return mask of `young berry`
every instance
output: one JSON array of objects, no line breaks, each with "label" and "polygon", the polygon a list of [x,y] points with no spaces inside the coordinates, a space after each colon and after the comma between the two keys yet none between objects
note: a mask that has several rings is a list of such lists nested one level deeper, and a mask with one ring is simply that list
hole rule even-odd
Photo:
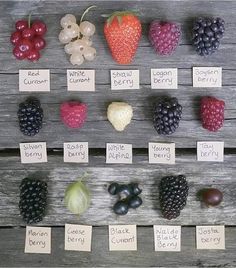
[{"label": "young berry", "polygon": [[46,24],[41,21],[34,21],[32,25],[32,29],[34,30],[36,35],[41,36],[45,34],[47,30]]},{"label": "young berry", "polygon": [[12,33],[10,39],[11,43],[14,45],[16,45],[22,38],[21,32],[20,31],[16,31]]},{"label": "young berry", "polygon": [[16,30],[21,31],[28,27],[28,22],[25,20],[20,20],[16,22],[15,25]]}]

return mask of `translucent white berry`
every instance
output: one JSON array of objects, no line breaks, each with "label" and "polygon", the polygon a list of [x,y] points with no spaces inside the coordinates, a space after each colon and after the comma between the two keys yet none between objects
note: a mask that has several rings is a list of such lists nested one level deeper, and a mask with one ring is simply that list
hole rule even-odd
[{"label": "translucent white berry", "polygon": [[72,24],[68,26],[68,27],[64,29],[68,35],[72,38],[73,38],[77,37],[80,32],[80,28],[79,27],[76,23],[72,23]]},{"label": "translucent white berry", "polygon": [[94,24],[91,23],[87,21],[84,21],[80,23],[80,29],[81,33],[85,36],[92,36],[95,32],[95,28]]},{"label": "translucent white berry", "polygon": [[73,42],[69,42],[71,43],[66,44],[64,48],[65,52],[68,54],[72,54],[73,52]]},{"label": "translucent white berry", "polygon": [[84,54],[82,53],[84,53],[84,49],[87,47],[86,42],[82,41],[84,40],[79,39],[73,42],[73,52],[78,53]]},{"label": "translucent white berry", "polygon": [[96,53],[96,49],[92,47],[86,47],[83,52],[83,56],[84,56],[86,60],[91,61],[93,61],[95,59]]},{"label": "translucent white berry", "polygon": [[84,59],[81,53],[73,53],[70,58],[70,60],[71,64],[76,65],[81,65],[84,61]]},{"label": "translucent white berry", "polygon": [[92,45],[92,41],[88,38],[90,37],[83,36],[81,40],[83,40],[87,46],[91,46]]},{"label": "translucent white berry", "polygon": [[66,44],[70,42],[71,40],[71,38],[65,30],[62,30],[60,33],[58,39],[59,37],[59,41],[63,44]]},{"label": "translucent white berry", "polygon": [[74,15],[70,14],[66,14],[61,20],[60,23],[63,28],[65,28],[72,24],[72,23],[76,23],[76,19]]}]

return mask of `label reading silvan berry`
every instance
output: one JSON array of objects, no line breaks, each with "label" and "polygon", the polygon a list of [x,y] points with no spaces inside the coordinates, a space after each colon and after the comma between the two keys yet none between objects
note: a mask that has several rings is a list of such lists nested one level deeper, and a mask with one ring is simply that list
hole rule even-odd
[{"label": "label reading silvan berry", "polygon": [[47,162],[47,157],[46,142],[40,142],[36,143],[20,143],[20,147],[21,163],[25,164],[26,163],[42,163]]}]

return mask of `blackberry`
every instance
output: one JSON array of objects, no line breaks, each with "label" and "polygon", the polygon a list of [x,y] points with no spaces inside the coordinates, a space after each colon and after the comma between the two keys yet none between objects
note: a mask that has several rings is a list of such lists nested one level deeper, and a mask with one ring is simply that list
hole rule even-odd
[{"label": "blackberry", "polygon": [[164,217],[165,218],[169,220],[176,218],[180,215],[180,211],[185,207],[187,199],[188,193],[188,184],[184,175],[181,175],[177,176],[170,176],[162,178],[160,185],[160,190],[159,194],[161,210]]},{"label": "blackberry", "polygon": [[43,218],[45,214],[45,211],[47,203],[47,183],[37,179],[32,179],[26,178],[24,179],[23,179],[20,185],[20,198],[19,205],[20,213],[22,216],[24,221],[28,223],[28,224],[35,223],[42,221]]},{"label": "blackberry", "polygon": [[153,121],[154,127],[159,135],[167,135],[171,134],[175,132],[179,125],[179,122],[182,116],[182,107],[178,102],[177,98],[168,98],[167,100],[161,101],[155,106],[154,111],[154,116]]},{"label": "blackberry", "polygon": [[34,98],[28,98],[27,100],[19,104],[18,116],[20,129],[21,131],[24,135],[33,136],[37,134],[42,127],[43,113],[43,111],[40,105],[40,101],[38,99]]},{"label": "blackberry", "polygon": [[197,53],[202,56],[207,56],[212,54],[216,51],[218,50],[220,43],[220,39],[223,37],[225,29],[224,25],[225,23],[223,19],[219,18],[198,18],[195,22],[193,28],[193,45],[195,46],[196,50]]}]

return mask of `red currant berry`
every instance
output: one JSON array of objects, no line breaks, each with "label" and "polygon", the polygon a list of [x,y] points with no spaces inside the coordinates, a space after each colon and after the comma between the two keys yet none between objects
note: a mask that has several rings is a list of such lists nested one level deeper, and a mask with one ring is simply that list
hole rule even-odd
[{"label": "red currant berry", "polygon": [[22,31],[23,30],[28,27],[28,22],[25,20],[20,20],[16,22],[15,25],[16,30]]},{"label": "red currant berry", "polygon": [[40,56],[40,54],[38,50],[32,49],[34,50],[31,50],[27,56],[27,59],[31,61],[35,61],[39,60]]},{"label": "red currant berry", "polygon": [[26,54],[20,50],[18,46],[14,47],[13,51],[13,55],[19,60],[22,60],[26,58]]},{"label": "red currant berry", "polygon": [[42,37],[38,36],[34,38],[33,41],[34,48],[37,50],[41,50],[42,49],[46,46],[46,42],[45,41]]},{"label": "red currant berry", "polygon": [[12,33],[10,39],[11,43],[14,45],[15,45],[21,40],[22,36],[20,31],[16,31]]},{"label": "red currant berry", "polygon": [[18,44],[18,46],[20,50],[21,51],[25,53],[27,53],[31,50],[33,49],[33,45],[31,41],[27,39],[23,38],[25,39],[21,39]]},{"label": "red currant berry", "polygon": [[32,39],[35,35],[35,31],[31,28],[27,28],[29,27],[25,28],[22,32],[22,36],[23,38]]},{"label": "red currant berry", "polygon": [[41,36],[45,34],[47,30],[46,24],[41,21],[36,21],[32,24],[32,28],[35,32],[35,34]]}]

